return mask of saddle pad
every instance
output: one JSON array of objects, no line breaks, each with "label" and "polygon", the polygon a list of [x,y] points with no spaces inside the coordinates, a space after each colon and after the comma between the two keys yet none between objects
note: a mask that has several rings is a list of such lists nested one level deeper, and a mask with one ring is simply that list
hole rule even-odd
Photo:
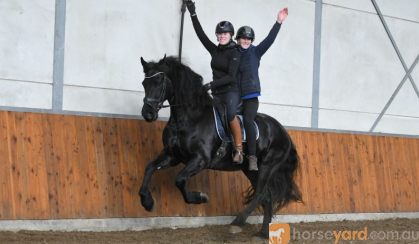
[{"label": "saddle pad", "polygon": [[[230,133],[227,133],[226,127],[225,129],[221,120],[221,117],[216,109],[213,106],[213,110],[216,128],[217,133],[219,137],[222,141],[231,142],[232,142],[232,137]],[[241,115],[237,115],[238,118],[239,116],[240,125],[242,134],[243,142],[246,142],[246,136],[245,129],[243,125],[243,116]],[[256,130],[256,140],[259,139],[259,130],[257,125],[256,122],[253,122],[254,125]]]}]

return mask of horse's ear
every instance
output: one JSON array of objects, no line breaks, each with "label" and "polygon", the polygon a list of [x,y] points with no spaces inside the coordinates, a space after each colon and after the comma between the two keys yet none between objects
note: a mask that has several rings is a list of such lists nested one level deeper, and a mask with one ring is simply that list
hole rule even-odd
[{"label": "horse's ear", "polygon": [[144,72],[146,72],[148,64],[143,58],[142,56],[141,58],[141,63],[143,67]]},{"label": "horse's ear", "polygon": [[161,64],[165,64],[166,62],[166,53],[162,59],[161,59],[159,63]]}]

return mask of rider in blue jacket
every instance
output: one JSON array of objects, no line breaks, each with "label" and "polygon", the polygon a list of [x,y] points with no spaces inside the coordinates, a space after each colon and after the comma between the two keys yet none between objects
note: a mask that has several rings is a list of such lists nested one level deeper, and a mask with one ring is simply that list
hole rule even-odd
[{"label": "rider in blue jacket", "polygon": [[273,43],[280,29],[282,23],[286,18],[288,14],[288,9],[284,8],[277,14],[277,19],[268,35],[259,45],[255,46],[252,44],[256,35],[251,27],[247,26],[240,27],[236,36],[239,46],[238,48],[241,54],[238,79],[240,92],[243,104],[243,113],[244,125],[247,137],[247,142],[249,166],[249,170],[256,171],[258,170],[256,151],[256,132],[253,123],[257,113],[259,105],[258,97],[261,95],[261,91],[259,75],[258,71],[261,58]]}]

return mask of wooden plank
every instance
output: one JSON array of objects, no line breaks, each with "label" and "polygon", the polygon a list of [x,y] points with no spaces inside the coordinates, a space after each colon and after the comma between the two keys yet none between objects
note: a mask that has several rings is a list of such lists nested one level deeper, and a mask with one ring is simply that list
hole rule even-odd
[{"label": "wooden plank", "polygon": [[27,212],[27,208],[26,204],[29,200],[28,187],[31,185],[28,181],[26,158],[27,156],[23,141],[25,136],[24,133],[24,122],[23,124],[24,114],[22,113],[9,113],[8,119],[9,129],[9,137],[11,148],[12,175],[12,179],[11,179],[14,183],[14,190],[13,195],[15,204],[16,218],[21,219],[29,218],[27,217],[31,214]]},{"label": "wooden plank", "polygon": [[409,140],[410,151],[408,152],[410,164],[411,165],[413,181],[412,184],[414,189],[415,195],[416,201],[415,199],[414,211],[418,211],[419,207],[419,191],[416,189],[419,189],[419,149],[418,151],[419,145],[419,139],[411,139],[413,140]]},{"label": "wooden plank", "polygon": [[364,211],[373,212],[379,210],[379,200],[377,194],[377,175],[375,170],[375,166],[373,144],[373,136],[363,136],[364,144],[362,154],[365,155],[364,160],[364,170],[366,178],[366,183],[365,181],[367,192],[367,205]]},{"label": "wooden plank", "polygon": [[104,120],[100,118],[95,118],[93,123],[94,127],[94,135],[95,147],[96,159],[97,185],[99,189],[100,193],[96,203],[99,203],[98,207],[100,208],[100,217],[106,217],[111,216],[108,214],[109,208],[109,198],[108,196],[110,191],[110,187],[107,180],[107,167],[106,162],[104,133],[106,133],[106,127],[104,124]]},{"label": "wooden plank", "polygon": [[12,177],[12,162],[10,152],[10,142],[8,134],[8,113],[6,112],[0,111],[0,197],[1,201],[0,208],[0,219],[11,219],[15,218],[15,211],[14,206],[15,206],[13,194],[14,188]]},{"label": "wooden plank", "polygon": [[[341,181],[342,177],[339,177],[341,173],[339,170],[342,163],[337,160],[336,150],[334,150],[334,145],[336,138],[336,134],[324,134],[324,139],[325,143],[324,146],[324,150],[327,156],[326,157],[326,171],[330,173],[328,173],[328,184],[329,192],[330,196],[329,201],[332,205],[330,209],[334,212],[338,212],[343,210],[344,203],[342,205],[343,200],[342,196],[343,194],[342,189],[343,185]],[[341,204],[335,204],[340,202]]]},{"label": "wooden plank", "polygon": [[90,210],[91,216],[106,217],[104,209],[105,209],[106,203],[104,199],[102,190],[103,188],[99,171],[101,168],[103,157],[102,153],[103,149],[100,136],[98,136],[98,131],[102,130],[98,122],[100,119],[90,117],[88,118],[84,118],[85,122],[86,138],[87,167],[86,178],[87,176],[89,187],[89,193],[88,193],[90,201]]},{"label": "wooden plank", "polygon": [[352,138],[353,138],[354,154],[353,156],[354,160],[354,166],[352,169],[353,177],[356,177],[357,187],[357,194],[355,203],[357,204],[356,208],[356,212],[361,212],[365,209],[364,211],[370,211],[368,201],[369,194],[368,185],[369,183],[367,177],[368,177],[368,173],[366,170],[367,163],[365,157],[366,150],[365,147],[365,143],[363,139],[363,136],[359,135],[353,135]]},{"label": "wooden plank", "polygon": [[72,145],[68,148],[71,150],[71,159],[74,163],[73,174],[73,179],[78,182],[73,185],[79,193],[79,198],[77,199],[79,203],[83,208],[79,209],[77,215],[81,218],[85,218],[88,216],[92,216],[96,211],[97,206],[94,204],[92,204],[93,197],[91,192],[94,188],[92,182],[90,178],[90,170],[93,168],[89,166],[95,163],[90,160],[88,146],[88,142],[87,121],[86,117],[80,117],[76,117],[74,125],[74,136],[70,137]]},{"label": "wooden plank", "polygon": [[[406,203],[402,206],[403,210],[401,211],[415,211],[417,206],[418,202],[416,202],[416,196],[417,192],[415,191],[419,188],[416,188],[414,182],[415,172],[413,171],[412,164],[415,160],[412,156],[414,155],[413,150],[411,146],[414,142],[411,138],[401,138],[401,143],[400,147],[403,148],[403,153],[400,155],[402,163],[400,165],[402,172],[402,180],[403,184],[402,188],[403,194],[406,198]],[[416,161],[419,162],[419,156]]]},{"label": "wooden plank", "polygon": [[119,147],[120,142],[117,140],[118,136],[118,125],[115,119],[106,119],[105,122],[106,129],[104,134],[105,158],[106,165],[107,169],[107,184],[109,185],[108,204],[108,217],[121,217],[120,213],[122,212],[123,203],[122,190],[122,183],[119,157],[120,145]]},{"label": "wooden plank", "polygon": [[300,159],[299,164],[299,176],[300,174],[299,180],[297,183],[301,191],[304,204],[293,203],[293,205],[296,205],[297,213],[309,212],[310,210],[309,208],[311,201],[316,201],[312,197],[310,193],[311,191],[309,181],[309,164],[311,164],[308,154],[308,143],[306,139],[302,133],[296,132],[291,132],[292,138],[296,145],[296,148]]},{"label": "wooden plank", "polygon": [[385,138],[381,136],[372,137],[373,141],[373,147],[375,167],[375,171],[377,176],[376,181],[379,207],[379,211],[385,211],[390,208],[391,204],[391,194],[389,194],[390,182],[386,173],[387,169],[385,156],[384,149],[385,142]]},{"label": "wooden plank", "polygon": [[[26,114],[24,119],[25,127],[25,135],[24,141],[27,157],[26,163],[27,163],[26,167],[28,179],[30,186],[28,186],[28,193],[29,191],[27,206],[28,217],[34,219],[42,219],[48,216],[50,208],[48,198],[48,186],[45,161],[43,138],[42,121],[40,114]],[[32,210],[36,209],[36,211]]]},{"label": "wooden plank", "polygon": [[332,164],[328,148],[328,142],[326,136],[326,134],[322,133],[317,133],[317,143],[318,151],[320,159],[319,164],[319,169],[322,171],[321,176],[323,195],[323,206],[324,212],[328,212],[330,213],[335,212],[336,205],[334,199],[333,186],[333,182],[331,179],[331,174]]},{"label": "wooden plank", "polygon": [[387,193],[390,196],[386,199],[388,200],[388,204],[385,211],[391,212],[396,211],[397,206],[396,197],[397,186],[394,186],[395,180],[393,177],[393,170],[392,151],[391,140],[386,136],[382,138],[382,147],[378,150],[383,154],[384,160],[384,169],[385,175],[384,179],[380,180],[383,182],[384,181],[386,185],[386,189]]},{"label": "wooden plank", "polygon": [[122,189],[123,207],[123,216],[132,216],[137,214],[139,209],[137,194],[138,194],[139,178],[136,174],[137,170],[137,166],[136,159],[140,157],[138,153],[138,146],[139,144],[136,140],[137,128],[135,125],[134,120],[122,120],[119,124],[118,129],[118,133],[120,144],[120,152],[121,172],[121,176],[123,191]]},{"label": "wooden plank", "polygon": [[396,203],[397,211],[411,211],[413,206],[412,201],[414,197],[411,192],[412,192],[416,189],[411,188],[411,184],[407,183],[412,180],[410,174],[409,165],[405,156],[407,152],[406,147],[403,146],[403,141],[406,139],[395,137],[390,139],[392,140],[391,144],[393,149],[392,156],[393,167],[394,173],[393,171],[393,176],[395,180],[395,185],[397,186],[396,195],[397,199]]},{"label": "wooden plank", "polygon": [[56,175],[58,194],[57,196],[58,200],[59,218],[70,218],[74,216],[72,210],[79,206],[74,206],[72,197],[73,197],[71,190],[70,183],[69,172],[71,165],[69,162],[67,155],[67,144],[65,140],[65,131],[68,126],[68,119],[63,115],[52,116],[51,122],[52,134],[52,140],[54,156],[52,164],[55,164],[56,170]]},{"label": "wooden plank", "polygon": [[43,113],[41,120],[42,124],[42,136],[44,147],[44,153],[46,173],[46,179],[48,187],[49,212],[45,218],[50,218],[55,219],[60,217],[59,191],[61,190],[59,183],[59,168],[57,165],[55,157],[56,157],[56,154],[53,141],[54,136],[53,131],[51,124],[54,117]]},{"label": "wooden plank", "polygon": [[318,136],[320,135],[318,132],[310,134],[308,142],[310,146],[308,147],[309,157],[311,159],[310,170],[309,169],[310,175],[310,180],[311,184],[309,185],[315,190],[311,192],[312,196],[316,199],[312,202],[313,206],[312,212],[325,212],[325,209],[323,199],[325,199],[325,194],[323,188],[323,173],[321,165],[323,162],[323,156],[320,152],[321,148],[319,145],[319,140]]}]

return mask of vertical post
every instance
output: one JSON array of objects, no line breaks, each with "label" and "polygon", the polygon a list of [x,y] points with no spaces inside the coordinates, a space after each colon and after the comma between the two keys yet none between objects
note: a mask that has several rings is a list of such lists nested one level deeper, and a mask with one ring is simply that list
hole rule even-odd
[{"label": "vertical post", "polygon": [[62,111],[63,103],[63,86],[64,64],[64,57],[65,35],[65,30],[66,8],[66,0],[55,0],[55,10],[54,43],[53,71],[52,97],[52,111],[57,112]]},{"label": "vertical post", "polygon": [[320,84],[320,72],[321,50],[321,42],[322,8],[322,0],[316,0],[315,5],[315,17],[314,40],[314,47],[313,70],[313,75],[312,98],[312,102],[311,125],[312,128],[318,128],[319,114],[319,98],[320,92],[319,88]]},{"label": "vertical post", "polygon": [[184,21],[184,17],[186,9],[186,4],[185,0],[182,0],[181,13],[181,23],[180,32],[179,49],[178,55],[179,59],[179,62],[181,62],[182,51],[183,39],[183,33]]}]

